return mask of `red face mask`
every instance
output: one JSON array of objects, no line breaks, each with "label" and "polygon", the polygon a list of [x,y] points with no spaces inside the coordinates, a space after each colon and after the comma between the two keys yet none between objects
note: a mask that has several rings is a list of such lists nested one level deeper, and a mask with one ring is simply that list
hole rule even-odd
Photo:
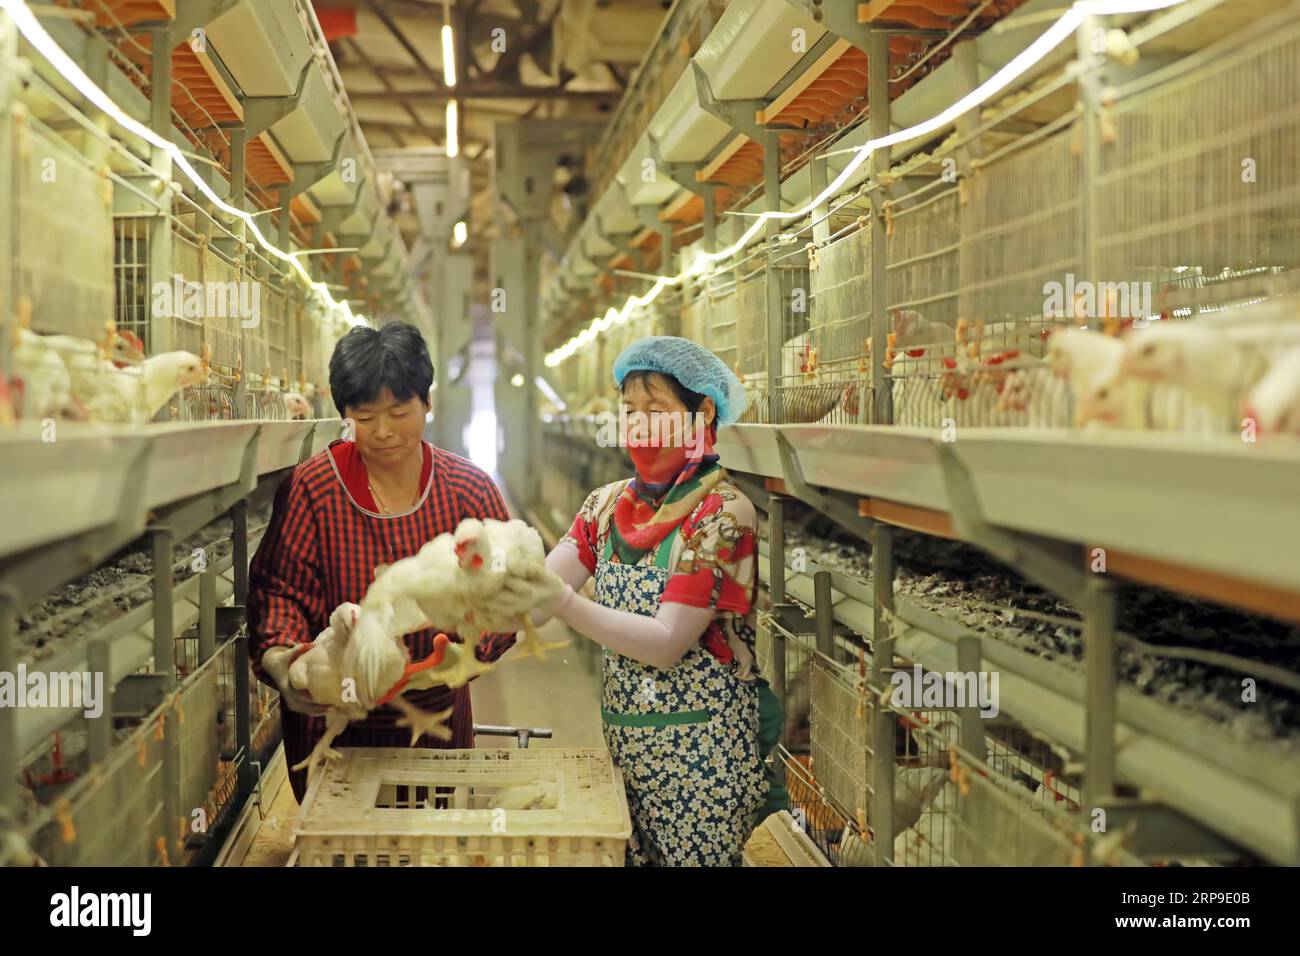
[{"label": "red face mask", "polygon": [[639,477],[645,484],[661,484],[671,481],[689,465],[705,456],[713,453],[713,428],[701,428],[693,437],[689,447],[684,444],[668,446],[659,444],[659,436],[644,436],[640,442],[628,441],[627,449]]},{"label": "red face mask", "polygon": [[660,484],[672,480],[687,465],[687,449],[683,446],[658,447],[647,445],[643,446],[629,446],[628,451],[638,475],[646,484]]}]

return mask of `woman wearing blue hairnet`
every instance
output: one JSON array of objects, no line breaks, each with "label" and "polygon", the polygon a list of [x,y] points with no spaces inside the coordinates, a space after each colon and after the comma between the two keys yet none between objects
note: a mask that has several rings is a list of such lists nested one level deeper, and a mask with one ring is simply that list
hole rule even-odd
[{"label": "woman wearing blue hairnet", "polygon": [[[622,435],[635,467],[635,477],[598,488],[587,497],[567,534],[548,557],[547,566],[567,582],[561,598],[533,619],[538,623],[553,615],[604,647],[602,715],[606,740],[625,780],[633,824],[627,862],[631,865],[737,865],[769,792],[759,740],[760,689],[765,706],[773,700],[759,676],[755,659],[756,515],[752,503],[732,484],[712,448],[717,428],[734,423],[746,403],[740,382],[713,353],[681,337],[655,336],[629,344],[614,364],[614,381],[622,395]],[[769,747],[781,720],[767,705],[763,710]],[[595,602],[575,593],[591,575],[595,577]]]}]

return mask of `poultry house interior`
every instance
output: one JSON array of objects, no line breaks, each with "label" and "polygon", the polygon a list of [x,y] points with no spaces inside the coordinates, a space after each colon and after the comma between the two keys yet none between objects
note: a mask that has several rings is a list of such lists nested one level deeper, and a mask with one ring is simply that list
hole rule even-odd
[{"label": "poultry house interior", "polygon": [[[1217,875],[1194,890],[1300,865],[1300,3],[1282,0],[0,0],[0,457],[0,867],[740,866],[758,868],[1057,867]],[[1246,919],[1248,901],[1221,892],[1194,915]]]}]

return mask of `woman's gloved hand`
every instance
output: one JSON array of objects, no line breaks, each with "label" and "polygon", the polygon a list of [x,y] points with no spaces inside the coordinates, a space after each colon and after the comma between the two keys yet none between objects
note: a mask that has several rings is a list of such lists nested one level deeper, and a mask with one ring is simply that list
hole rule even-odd
[{"label": "woman's gloved hand", "polygon": [[297,648],[293,646],[271,647],[263,653],[261,662],[263,670],[269,675],[276,684],[282,699],[290,710],[309,716],[318,716],[326,714],[328,708],[313,701],[310,695],[304,690],[299,690],[292,687],[289,676],[289,669]]},{"label": "woman's gloved hand", "polygon": [[559,599],[565,596],[568,589],[564,581],[557,574],[540,567],[535,573],[525,576],[510,576],[503,582],[501,591],[492,600],[491,614],[507,619],[516,618],[534,610],[549,610]]}]

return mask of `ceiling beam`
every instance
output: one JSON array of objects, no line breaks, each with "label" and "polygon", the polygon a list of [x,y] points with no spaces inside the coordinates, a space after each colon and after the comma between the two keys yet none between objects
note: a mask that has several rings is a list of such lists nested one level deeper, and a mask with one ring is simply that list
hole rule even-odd
[{"label": "ceiling beam", "polygon": [[423,75],[428,79],[438,88],[444,88],[440,78],[424,59],[418,50],[410,41],[390,14],[374,0],[366,0],[367,9],[378,18],[413,60]]},{"label": "ceiling beam", "polygon": [[353,102],[370,102],[408,99],[417,102],[439,102],[454,98],[463,100],[482,99],[569,99],[577,101],[592,100],[617,101],[621,96],[620,91],[572,91],[557,87],[536,87],[498,84],[486,85],[458,85],[455,89],[376,91],[349,92],[349,99]]},{"label": "ceiling beam", "polygon": [[[389,93],[395,92],[390,80],[376,70],[374,63],[362,48],[355,37],[349,37],[349,48],[374,75]],[[412,120],[416,128],[423,133],[436,141],[437,138],[434,133],[420,118],[409,102],[399,100],[405,111]]]}]

